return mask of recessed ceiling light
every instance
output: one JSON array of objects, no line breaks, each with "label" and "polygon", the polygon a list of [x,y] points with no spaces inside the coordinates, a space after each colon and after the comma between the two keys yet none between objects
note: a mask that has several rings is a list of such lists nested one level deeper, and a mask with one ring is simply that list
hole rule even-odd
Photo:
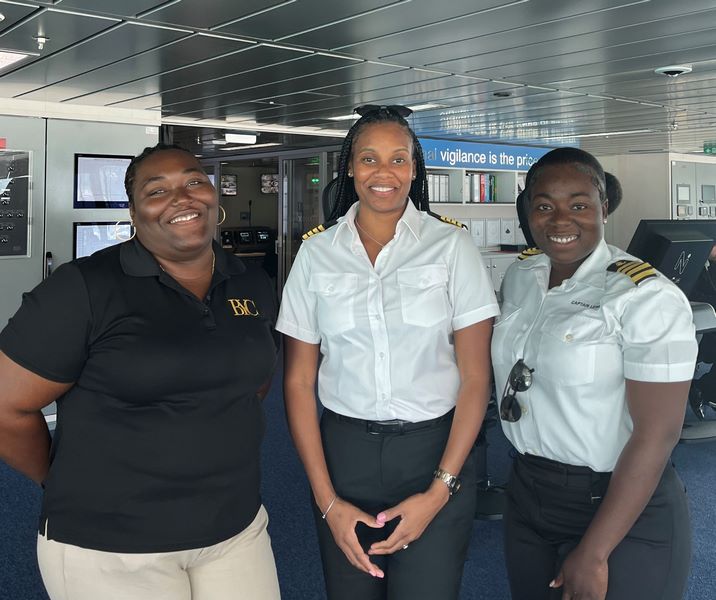
[{"label": "recessed ceiling light", "polygon": [[219,149],[222,151],[227,151],[240,150],[252,148],[268,147],[281,145],[282,143],[274,142],[272,143],[266,143],[249,145],[233,146],[226,146]]},{"label": "recessed ceiling light", "polygon": [[10,66],[27,58],[33,54],[14,52],[4,51],[0,51],[0,71]]},{"label": "recessed ceiling light", "polygon": [[225,139],[227,143],[240,144],[255,144],[257,137],[255,134],[249,134],[225,133]]}]

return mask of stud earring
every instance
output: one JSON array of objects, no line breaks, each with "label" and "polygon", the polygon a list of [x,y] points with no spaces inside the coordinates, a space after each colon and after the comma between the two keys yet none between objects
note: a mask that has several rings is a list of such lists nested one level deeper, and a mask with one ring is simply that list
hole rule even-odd
[{"label": "stud earring", "polygon": [[603,219],[603,224],[607,224],[607,219],[605,219],[607,218]]},{"label": "stud earring", "polygon": [[348,171],[348,177],[352,177],[351,178],[353,177],[353,173],[350,171]]}]

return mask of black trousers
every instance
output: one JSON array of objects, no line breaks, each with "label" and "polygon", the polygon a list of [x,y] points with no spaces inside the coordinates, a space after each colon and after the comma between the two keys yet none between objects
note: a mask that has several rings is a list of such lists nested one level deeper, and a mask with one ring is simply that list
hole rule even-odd
[{"label": "black trousers", "polygon": [[[385,579],[374,578],[352,566],[333,539],[330,529],[314,505],[314,510],[328,596],[329,600],[449,600],[458,598],[463,568],[471,533],[476,504],[476,479],[474,457],[471,452],[460,474],[462,488],[451,498],[419,538],[410,544],[408,549],[386,556],[375,556],[370,559],[385,572]],[[446,444],[451,426],[451,418],[427,428],[403,433],[369,433],[366,427],[343,420],[325,410],[321,422],[323,446],[336,494],[374,516],[414,494],[425,491],[430,485]],[[366,549],[374,542],[387,538],[398,524],[396,519],[383,528],[374,530],[359,523],[357,531],[362,546]]]},{"label": "black trousers", "polygon": [[[577,467],[528,455],[517,455],[507,488],[507,507],[505,515],[505,550],[508,573],[513,600],[559,600],[563,590],[550,590],[548,584],[556,576],[565,557],[580,541],[605,495],[611,474],[595,472],[585,467]],[[668,464],[652,497],[642,514],[627,535],[612,553],[608,561],[609,577],[607,600],[681,600],[684,593],[691,559],[691,534],[687,500],[684,487],[672,465]]]}]

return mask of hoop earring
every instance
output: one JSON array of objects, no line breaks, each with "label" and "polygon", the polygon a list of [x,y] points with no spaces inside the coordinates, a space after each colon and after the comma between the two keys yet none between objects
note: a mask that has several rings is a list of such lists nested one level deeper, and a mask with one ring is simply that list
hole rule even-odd
[{"label": "hoop earring", "polygon": [[220,221],[217,222],[217,226],[220,226],[226,219],[226,212],[222,205],[219,204],[218,207],[222,212],[223,214],[223,216]]},{"label": "hoop earring", "polygon": [[136,235],[136,227],[133,221],[134,220],[130,220],[130,228],[132,232],[131,236],[125,238],[119,235],[119,227],[120,223],[125,223],[122,221],[117,221],[114,226],[115,239],[119,240],[122,242],[131,241]]}]

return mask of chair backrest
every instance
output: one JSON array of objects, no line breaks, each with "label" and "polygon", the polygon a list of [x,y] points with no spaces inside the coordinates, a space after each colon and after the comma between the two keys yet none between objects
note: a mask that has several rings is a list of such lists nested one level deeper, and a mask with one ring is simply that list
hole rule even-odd
[{"label": "chair backrest", "polygon": [[333,178],[324,188],[322,194],[322,205],[324,217],[324,220],[328,220],[336,204],[337,188],[337,178]]}]

